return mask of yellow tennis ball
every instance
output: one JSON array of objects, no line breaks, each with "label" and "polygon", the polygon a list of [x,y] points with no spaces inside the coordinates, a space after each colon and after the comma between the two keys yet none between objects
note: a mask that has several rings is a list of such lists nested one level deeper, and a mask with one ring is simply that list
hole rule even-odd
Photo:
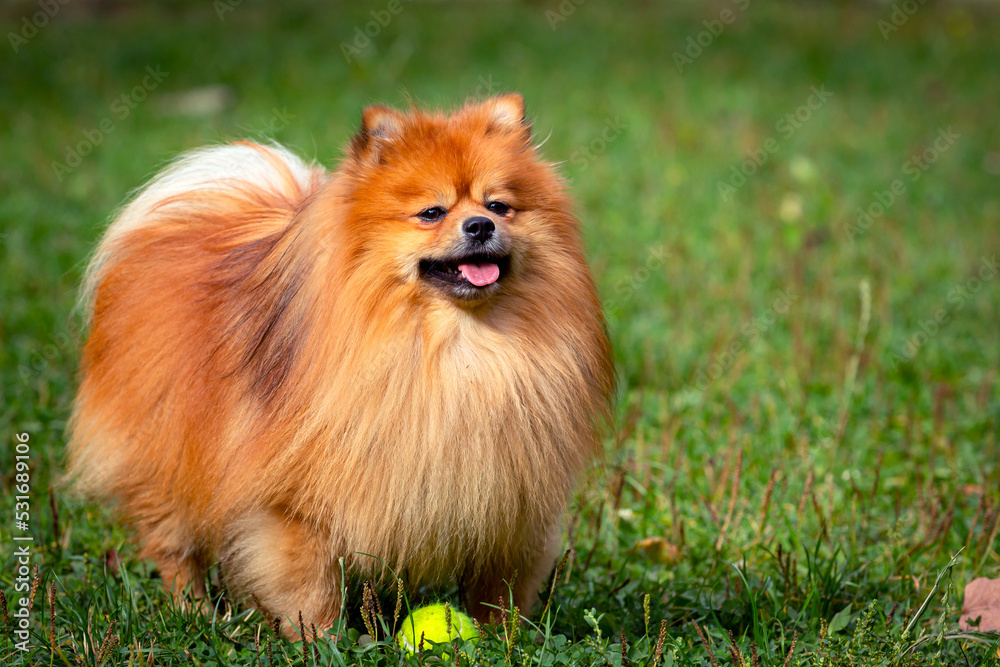
[{"label": "yellow tennis ball", "polygon": [[[445,604],[433,604],[416,609],[404,619],[401,628],[396,637],[398,644],[410,655],[415,654],[423,637],[424,650],[429,650],[433,643],[449,643],[453,640],[478,640],[479,635],[470,617],[452,608],[447,610]],[[450,632],[449,632],[447,615],[450,610]]]}]

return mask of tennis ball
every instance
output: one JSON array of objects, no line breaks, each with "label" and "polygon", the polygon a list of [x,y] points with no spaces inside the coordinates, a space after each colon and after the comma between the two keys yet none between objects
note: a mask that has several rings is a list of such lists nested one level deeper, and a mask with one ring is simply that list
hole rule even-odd
[{"label": "tennis ball", "polygon": [[[479,635],[470,617],[454,609],[446,609],[446,604],[433,604],[416,609],[404,619],[400,630],[396,637],[398,644],[410,655],[415,654],[423,636],[425,650],[431,649],[432,643],[450,643],[453,639],[470,640],[478,640]],[[448,630],[447,615],[450,610],[450,634]]]}]

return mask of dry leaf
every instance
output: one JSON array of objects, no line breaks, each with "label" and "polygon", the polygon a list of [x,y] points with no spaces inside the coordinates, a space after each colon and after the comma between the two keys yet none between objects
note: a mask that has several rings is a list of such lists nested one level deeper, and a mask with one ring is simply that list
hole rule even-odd
[{"label": "dry leaf", "polygon": [[[963,630],[1000,631],[1000,579],[978,578],[966,584],[963,609],[960,621],[960,626]],[[969,624],[970,620],[974,621],[978,617],[982,617],[977,629]]]},{"label": "dry leaf", "polygon": [[649,559],[659,563],[670,564],[676,564],[680,559],[680,551],[678,547],[672,544],[663,538],[654,536],[643,539],[636,544],[636,549],[645,555]]},{"label": "dry leaf", "polygon": [[105,552],[104,557],[105,564],[108,572],[113,578],[118,576],[121,563],[120,557],[116,549],[110,548]]}]

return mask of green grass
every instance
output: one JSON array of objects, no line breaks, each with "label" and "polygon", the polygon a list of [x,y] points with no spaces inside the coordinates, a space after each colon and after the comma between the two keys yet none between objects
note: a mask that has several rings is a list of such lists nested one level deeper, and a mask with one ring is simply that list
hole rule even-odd
[{"label": "green grass", "polygon": [[[70,3],[15,53],[7,37],[0,51],[0,282],[3,406],[0,415],[0,583],[11,614],[16,609],[15,432],[31,435],[30,550],[41,579],[29,613],[30,652],[16,651],[12,616],[0,617],[0,662],[49,665],[400,664],[406,660],[391,641],[395,591],[363,605],[361,581],[348,590],[349,610],[338,637],[309,650],[277,638],[257,610],[233,606],[219,590],[216,614],[200,615],[174,607],[107,508],[74,501],[58,486],[79,341],[71,311],[85,260],[114,206],[172,156],[189,148],[243,136],[269,136],[333,165],[367,103],[417,101],[449,107],[487,89],[523,91],[547,157],[562,162],[585,224],[589,256],[607,308],[622,386],[617,430],[608,443],[608,465],[582,489],[567,526],[565,567],[523,623],[489,629],[459,657],[462,664],[612,664],[713,665],[820,665],[999,665],[997,638],[958,633],[963,586],[976,577],[1000,578],[1000,389],[1000,279],[977,280],[983,261],[1000,255],[999,13],[976,3],[927,4],[884,39],[878,23],[891,17],[891,4],[694,3],[677,6],[585,2],[551,28],[560,3],[410,3],[348,64],[339,45],[388,3],[342,8],[291,3],[282,10],[249,0],[219,18],[211,3],[171,3],[163,7]],[[171,95],[210,83],[230,86],[233,104],[217,112],[186,116],[171,112]],[[727,8],[736,19],[679,73],[673,56]],[[906,165],[947,128],[960,135],[914,180]],[[67,174],[53,168],[107,119],[114,129]],[[141,83],[149,65],[167,74],[126,117],[114,101]],[[19,31],[38,6],[28,1],[0,9],[1,34]],[[857,208],[869,208],[899,178],[903,191],[866,229],[859,226]],[[797,128],[781,122],[808,101],[813,86],[834,93]],[[718,190],[750,153],[764,163],[726,198]],[[405,590],[410,605],[441,597],[458,603],[456,590]]]}]

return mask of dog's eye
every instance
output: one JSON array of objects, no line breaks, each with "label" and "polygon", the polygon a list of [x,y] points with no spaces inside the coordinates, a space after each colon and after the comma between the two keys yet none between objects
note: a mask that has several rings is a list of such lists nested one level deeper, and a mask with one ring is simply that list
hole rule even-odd
[{"label": "dog's eye", "polygon": [[439,220],[446,215],[447,212],[442,208],[438,207],[431,207],[417,214],[419,218],[425,221],[431,222]]},{"label": "dog's eye", "polygon": [[486,208],[491,212],[497,215],[503,216],[509,211],[510,207],[506,204],[502,202],[498,201],[494,201],[487,204]]}]

